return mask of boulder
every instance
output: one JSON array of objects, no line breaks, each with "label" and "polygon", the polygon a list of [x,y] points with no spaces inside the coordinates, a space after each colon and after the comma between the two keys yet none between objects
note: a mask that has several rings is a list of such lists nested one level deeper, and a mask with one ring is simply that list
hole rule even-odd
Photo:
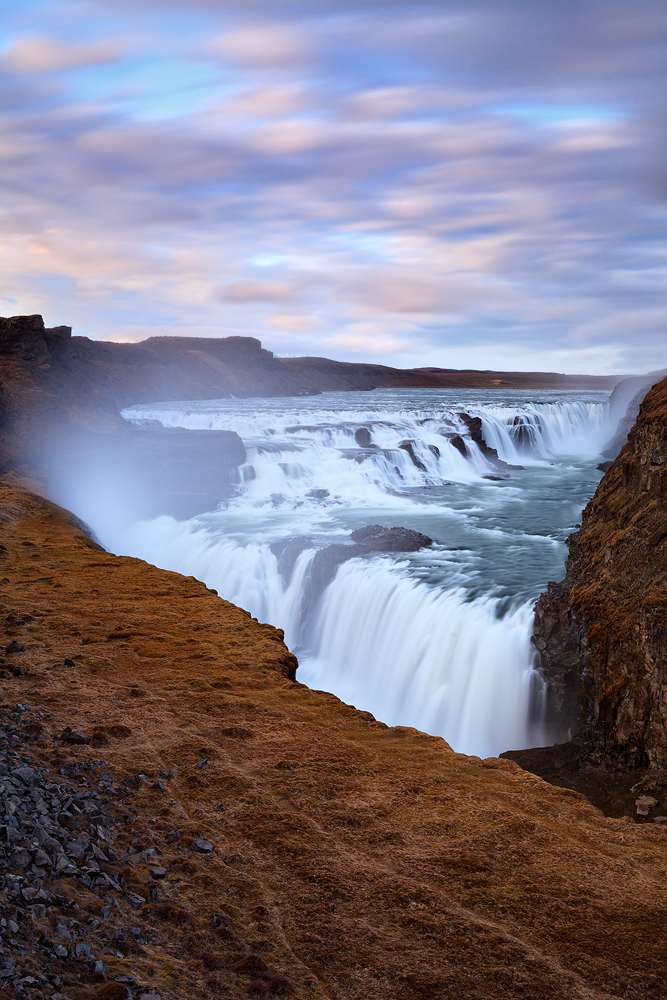
[{"label": "boulder", "polygon": [[387,528],[378,524],[374,524],[352,531],[350,537],[353,542],[365,547],[367,551],[415,551],[432,544],[432,539],[420,532],[402,527],[396,527]]}]

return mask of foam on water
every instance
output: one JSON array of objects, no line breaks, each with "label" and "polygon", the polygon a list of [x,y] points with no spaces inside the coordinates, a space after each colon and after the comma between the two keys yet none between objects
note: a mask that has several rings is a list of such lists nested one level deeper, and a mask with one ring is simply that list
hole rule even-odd
[{"label": "foam on water", "polygon": [[[611,435],[606,394],[536,393],[529,399],[517,392],[457,390],[378,390],[372,393],[331,393],[301,400],[224,400],[131,407],[123,412],[130,421],[157,420],[168,426],[234,430],[243,438],[249,457],[238,473],[236,494],[223,508],[183,523],[166,516],[138,524],[111,539],[99,522],[93,525],[109,546],[200,579],[259,619],[284,628],[288,645],[300,656],[300,681],[332,692],[390,724],[410,725],[444,737],[458,750],[483,756],[546,741],[539,715],[542,688],[531,650],[532,603],[548,580],[561,577],[566,537],[597,482],[595,459]],[[374,522],[415,528],[435,538],[433,547],[409,554],[369,554],[342,563],[324,592],[312,593],[310,570],[316,550],[348,539],[350,529]],[[483,437],[504,462],[525,468],[501,483],[483,478],[500,470],[471,439],[462,414],[481,417]],[[276,542],[301,538],[295,558],[287,568],[278,561]]]}]

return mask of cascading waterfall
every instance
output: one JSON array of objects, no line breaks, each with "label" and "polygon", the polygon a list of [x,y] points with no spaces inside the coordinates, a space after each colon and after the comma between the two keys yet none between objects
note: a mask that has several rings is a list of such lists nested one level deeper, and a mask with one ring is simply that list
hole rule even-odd
[{"label": "cascading waterfall", "polygon": [[[227,400],[131,407],[123,413],[127,420],[158,420],[168,426],[238,431],[249,454],[238,474],[236,495],[222,508],[181,523],[167,516],[135,525],[120,538],[106,539],[117,549],[200,579],[259,619],[284,628],[288,645],[300,656],[300,681],[332,692],[390,724],[410,725],[444,737],[458,750],[485,756],[546,741],[539,717],[541,682],[535,670],[530,640],[532,603],[548,580],[562,576],[565,538],[598,480],[594,461],[614,430],[608,426],[606,394],[536,393],[530,401],[517,392],[446,390],[378,390],[372,393],[331,393],[300,400]],[[378,522],[415,529],[435,539],[431,547],[408,553],[360,553],[342,563],[321,593],[313,592],[311,570],[315,553],[331,544],[348,543],[351,529]],[[295,558],[282,564],[279,548],[291,539]],[[483,441],[470,432],[473,417],[480,417]],[[94,524],[103,541],[105,526]]]}]

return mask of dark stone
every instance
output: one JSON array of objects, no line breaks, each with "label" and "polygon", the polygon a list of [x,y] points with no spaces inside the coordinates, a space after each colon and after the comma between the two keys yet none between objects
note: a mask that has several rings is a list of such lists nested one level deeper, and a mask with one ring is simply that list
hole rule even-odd
[{"label": "dark stone", "polygon": [[[299,536],[291,538],[287,538],[274,542],[270,546],[271,552],[276,556],[278,565],[278,570],[285,583],[288,583],[297,560],[300,554],[307,549],[315,546],[313,539],[303,536]],[[311,491],[313,494],[321,491]]]},{"label": "dark stone", "polygon": [[449,439],[451,444],[454,448],[460,452],[463,457],[467,458],[468,454],[468,450],[463,439],[460,435],[455,435]]},{"label": "dark stone", "polygon": [[26,647],[20,644],[16,640],[12,640],[10,643],[5,646],[5,652],[9,654],[23,652],[26,650]]},{"label": "dark stone", "polygon": [[209,842],[201,838],[197,838],[194,840],[194,844],[197,850],[201,853],[209,853],[213,851],[213,845]]},{"label": "dark stone", "polygon": [[398,447],[408,453],[414,466],[425,473],[427,471],[426,467],[417,457],[414,452],[415,440],[405,440],[400,443]]},{"label": "dark stone", "polygon": [[483,437],[482,430],[482,420],[479,416],[473,417],[464,412],[459,412],[458,415],[468,429],[468,432],[471,439],[478,447],[486,459],[497,468],[509,471],[512,470],[522,470],[523,466],[516,466],[510,465],[499,458],[497,450],[492,448],[487,445]]},{"label": "dark stone", "polygon": [[372,438],[369,430],[365,427],[360,427],[355,432],[355,442],[361,447],[370,447],[372,444]]},{"label": "dark stone", "polygon": [[417,531],[396,526],[387,528],[377,524],[373,524],[352,531],[350,537],[352,541],[365,547],[370,551],[415,551],[432,544],[432,539]]},{"label": "dark stone", "polygon": [[568,742],[525,750],[503,752],[500,756],[516,763],[524,770],[539,776],[551,784],[577,792],[602,811],[604,815],[612,817],[629,816],[636,822],[649,822],[649,818],[637,816],[636,799],[645,783],[653,791],[659,786],[660,790],[656,797],[662,796],[667,789],[667,782],[664,775],[655,777],[655,772],[640,770],[618,771],[588,764],[585,759],[585,746],[577,740]]},{"label": "dark stone", "polygon": [[503,476],[491,474],[484,474],[481,478],[486,480],[495,481],[503,481],[507,480],[510,476]]},{"label": "dark stone", "polygon": [[138,910],[142,908],[146,903],[146,898],[135,893],[131,892],[126,892],[125,897],[128,901],[134,910]]},{"label": "dark stone", "polygon": [[87,745],[91,743],[91,738],[80,732],[72,730],[68,725],[58,737],[60,741],[72,744],[83,745]]},{"label": "dark stone", "polygon": [[20,850],[13,852],[9,859],[9,864],[11,868],[24,868],[31,864],[32,860],[26,849],[20,849]]},{"label": "dark stone", "polygon": [[64,665],[70,667],[75,667],[76,665],[74,661],[73,660],[69,658],[65,658],[64,661]]},{"label": "dark stone", "polygon": [[309,576],[305,583],[305,594],[304,607],[311,608],[324,590],[335,576],[339,566],[350,559],[365,555],[375,551],[380,552],[415,551],[432,543],[432,539],[416,531],[400,527],[387,528],[376,524],[357,529],[350,534],[351,544],[339,543],[327,546],[316,552],[311,563]]},{"label": "dark stone", "polygon": [[609,460],[601,463],[597,465],[596,469],[602,472],[605,473],[610,469],[613,464],[613,460]]},{"label": "dark stone", "polygon": [[306,495],[307,497],[315,499],[324,499],[330,497],[330,491],[326,489],[314,489],[309,491]]},{"label": "dark stone", "polygon": [[305,585],[306,599],[305,603],[308,605],[318,597],[333,579],[339,566],[350,559],[362,554],[368,550],[360,546],[341,544],[334,544],[321,549],[316,552],[310,565],[309,578]]}]

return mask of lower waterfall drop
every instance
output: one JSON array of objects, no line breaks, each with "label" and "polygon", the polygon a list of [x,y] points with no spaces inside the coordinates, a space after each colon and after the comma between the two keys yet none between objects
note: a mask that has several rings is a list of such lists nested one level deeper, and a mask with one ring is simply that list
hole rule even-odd
[{"label": "lower waterfall drop", "polygon": [[[329,394],[301,399],[216,400],[136,406],[123,411],[130,421],[158,420],[167,426],[234,430],[242,437],[249,457],[237,473],[235,494],[219,508],[185,521],[163,516],[114,532],[91,512],[84,511],[103,542],[111,548],[200,579],[262,621],[284,628],[287,643],[300,659],[299,681],[330,691],[389,725],[411,726],[445,738],[455,750],[483,757],[548,741],[539,719],[542,688],[531,643],[532,605],[549,580],[562,577],[566,539],[599,480],[598,455],[615,429],[609,425],[607,393],[522,392],[497,390],[386,390]],[[433,545],[409,552],[346,551],[353,530],[373,524],[411,529],[433,538]],[[317,589],[311,576],[315,555],[335,545],[333,573]],[[294,556],[287,560],[278,557],[287,545]]]}]

